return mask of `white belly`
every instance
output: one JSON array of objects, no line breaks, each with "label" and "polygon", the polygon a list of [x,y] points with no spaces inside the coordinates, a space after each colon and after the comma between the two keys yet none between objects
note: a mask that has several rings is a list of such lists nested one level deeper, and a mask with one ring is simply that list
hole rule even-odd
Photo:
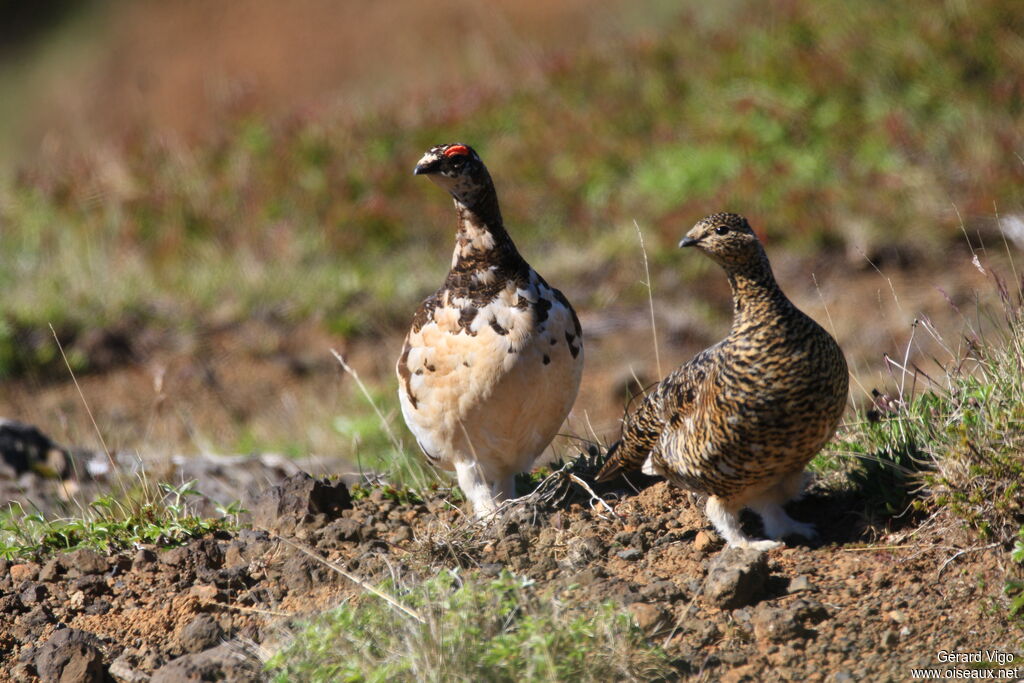
[{"label": "white belly", "polygon": [[[575,401],[582,372],[583,356],[581,340],[576,337],[572,311],[556,301],[548,312],[547,319],[535,326],[533,312],[512,306],[518,294],[509,291],[507,298],[480,309],[469,330],[458,328],[459,308],[439,305],[431,321],[409,335],[400,365],[404,362],[409,378],[398,391],[405,421],[432,463],[450,471],[458,460],[476,460],[488,480],[495,480],[529,469],[556,434]],[[404,372],[399,366],[400,383]]]}]

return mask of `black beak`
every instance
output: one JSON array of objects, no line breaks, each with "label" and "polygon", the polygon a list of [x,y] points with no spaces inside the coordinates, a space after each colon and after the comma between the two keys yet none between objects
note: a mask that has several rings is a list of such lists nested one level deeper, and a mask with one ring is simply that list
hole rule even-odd
[{"label": "black beak", "polygon": [[434,173],[438,171],[440,160],[435,159],[430,161],[424,162],[417,165],[414,169],[413,174],[416,175],[421,175]]},{"label": "black beak", "polygon": [[685,237],[679,242],[678,246],[679,248],[694,246],[700,241],[691,237]]}]

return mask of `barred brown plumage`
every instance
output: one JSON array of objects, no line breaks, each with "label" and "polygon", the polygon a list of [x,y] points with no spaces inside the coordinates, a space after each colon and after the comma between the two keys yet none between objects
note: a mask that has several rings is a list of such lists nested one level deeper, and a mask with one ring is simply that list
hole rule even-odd
[{"label": "barred brown plumage", "polygon": [[441,288],[420,305],[396,366],[403,417],[430,463],[456,472],[459,484],[479,516],[493,511],[498,501],[514,496],[514,474],[528,470],[551,441],[574,403],[581,377],[583,360],[581,330],[575,312],[561,292],[550,287],[522,258],[504,227],[490,174],[475,151],[464,143],[431,147],[413,171],[427,176],[453,196],[458,216],[458,231],[451,268]]},{"label": "barred brown plumage", "polygon": [[732,290],[734,320],[728,337],[694,357],[660,382],[632,415],[625,416],[622,437],[609,450],[608,459],[597,476],[598,481],[609,481],[622,471],[639,469],[664,476],[680,487],[709,495],[705,512],[728,544],[768,549],[781,544],[771,541],[753,541],[740,530],[737,514],[746,506],[761,514],[766,535],[776,540],[792,533],[812,538],[814,526],[791,519],[781,505],[799,495],[804,485],[804,467],[834,435],[848,396],[848,369],[842,352],[833,337],[791,302],[776,283],[766,253],[744,217],[723,212],[700,220],[679,244],[696,247],[724,268]]}]

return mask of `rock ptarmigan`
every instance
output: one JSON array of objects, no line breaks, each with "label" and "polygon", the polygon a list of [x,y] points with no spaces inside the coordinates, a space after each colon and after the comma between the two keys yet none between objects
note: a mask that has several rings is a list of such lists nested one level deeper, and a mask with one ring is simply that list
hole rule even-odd
[{"label": "rock ptarmigan", "polygon": [[738,513],[747,506],[761,515],[767,537],[778,539],[791,534],[813,538],[814,526],[791,519],[781,505],[799,495],[804,485],[804,467],[834,435],[848,396],[848,369],[842,352],[833,337],[791,302],[776,283],[766,253],[746,220],[737,214],[710,215],[697,223],[680,242],[680,247],[696,247],[725,269],[732,290],[734,320],[728,337],[704,351],[662,380],[633,415],[625,416],[622,437],[613,447],[596,479],[607,482],[623,470],[640,469],[647,473],[664,476],[680,487],[708,495],[706,515],[730,545],[769,549],[782,544],[767,540],[753,541],[739,528]]},{"label": "rock ptarmigan", "polygon": [[534,271],[519,253],[504,226],[491,176],[475,151],[466,144],[450,144],[431,147],[415,167],[414,174],[425,175],[452,195],[458,216],[456,242],[450,271],[440,289],[420,304],[398,360],[399,396],[405,421],[431,464],[456,473],[459,485],[479,517],[493,512],[500,501],[514,496],[514,474],[528,470],[551,441],[575,402],[582,371],[583,353],[580,323],[568,300]]}]

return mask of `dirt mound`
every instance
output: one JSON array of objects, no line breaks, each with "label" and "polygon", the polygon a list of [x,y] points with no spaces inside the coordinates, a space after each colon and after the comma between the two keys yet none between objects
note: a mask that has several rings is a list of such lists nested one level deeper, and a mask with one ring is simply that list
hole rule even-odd
[{"label": "dirt mound", "polygon": [[611,599],[627,606],[638,624],[669,653],[682,676],[731,680],[877,680],[909,678],[911,667],[938,667],[938,652],[989,650],[1014,653],[1020,662],[1021,627],[1007,620],[1005,605],[998,605],[1005,553],[998,548],[962,548],[936,518],[869,546],[854,536],[870,533],[846,522],[835,501],[811,495],[794,514],[819,506],[824,537],[819,547],[790,547],[768,554],[725,548],[689,495],[660,482],[637,493],[603,491],[607,506],[564,475],[558,475],[484,529],[467,521],[443,491],[424,500],[405,500],[388,489],[358,490],[353,497],[343,485],[315,481],[298,473],[248,503],[262,529],[215,533],[167,551],[148,547],[103,556],[87,549],[34,562],[0,563],[0,676],[7,680],[92,680],[145,681],[200,680],[262,680],[259,648],[273,648],[287,622],[331,606],[363,590],[320,560],[326,560],[369,582],[383,579],[394,566],[423,577],[446,565],[493,576],[503,567],[534,579],[563,599],[585,603]]}]

